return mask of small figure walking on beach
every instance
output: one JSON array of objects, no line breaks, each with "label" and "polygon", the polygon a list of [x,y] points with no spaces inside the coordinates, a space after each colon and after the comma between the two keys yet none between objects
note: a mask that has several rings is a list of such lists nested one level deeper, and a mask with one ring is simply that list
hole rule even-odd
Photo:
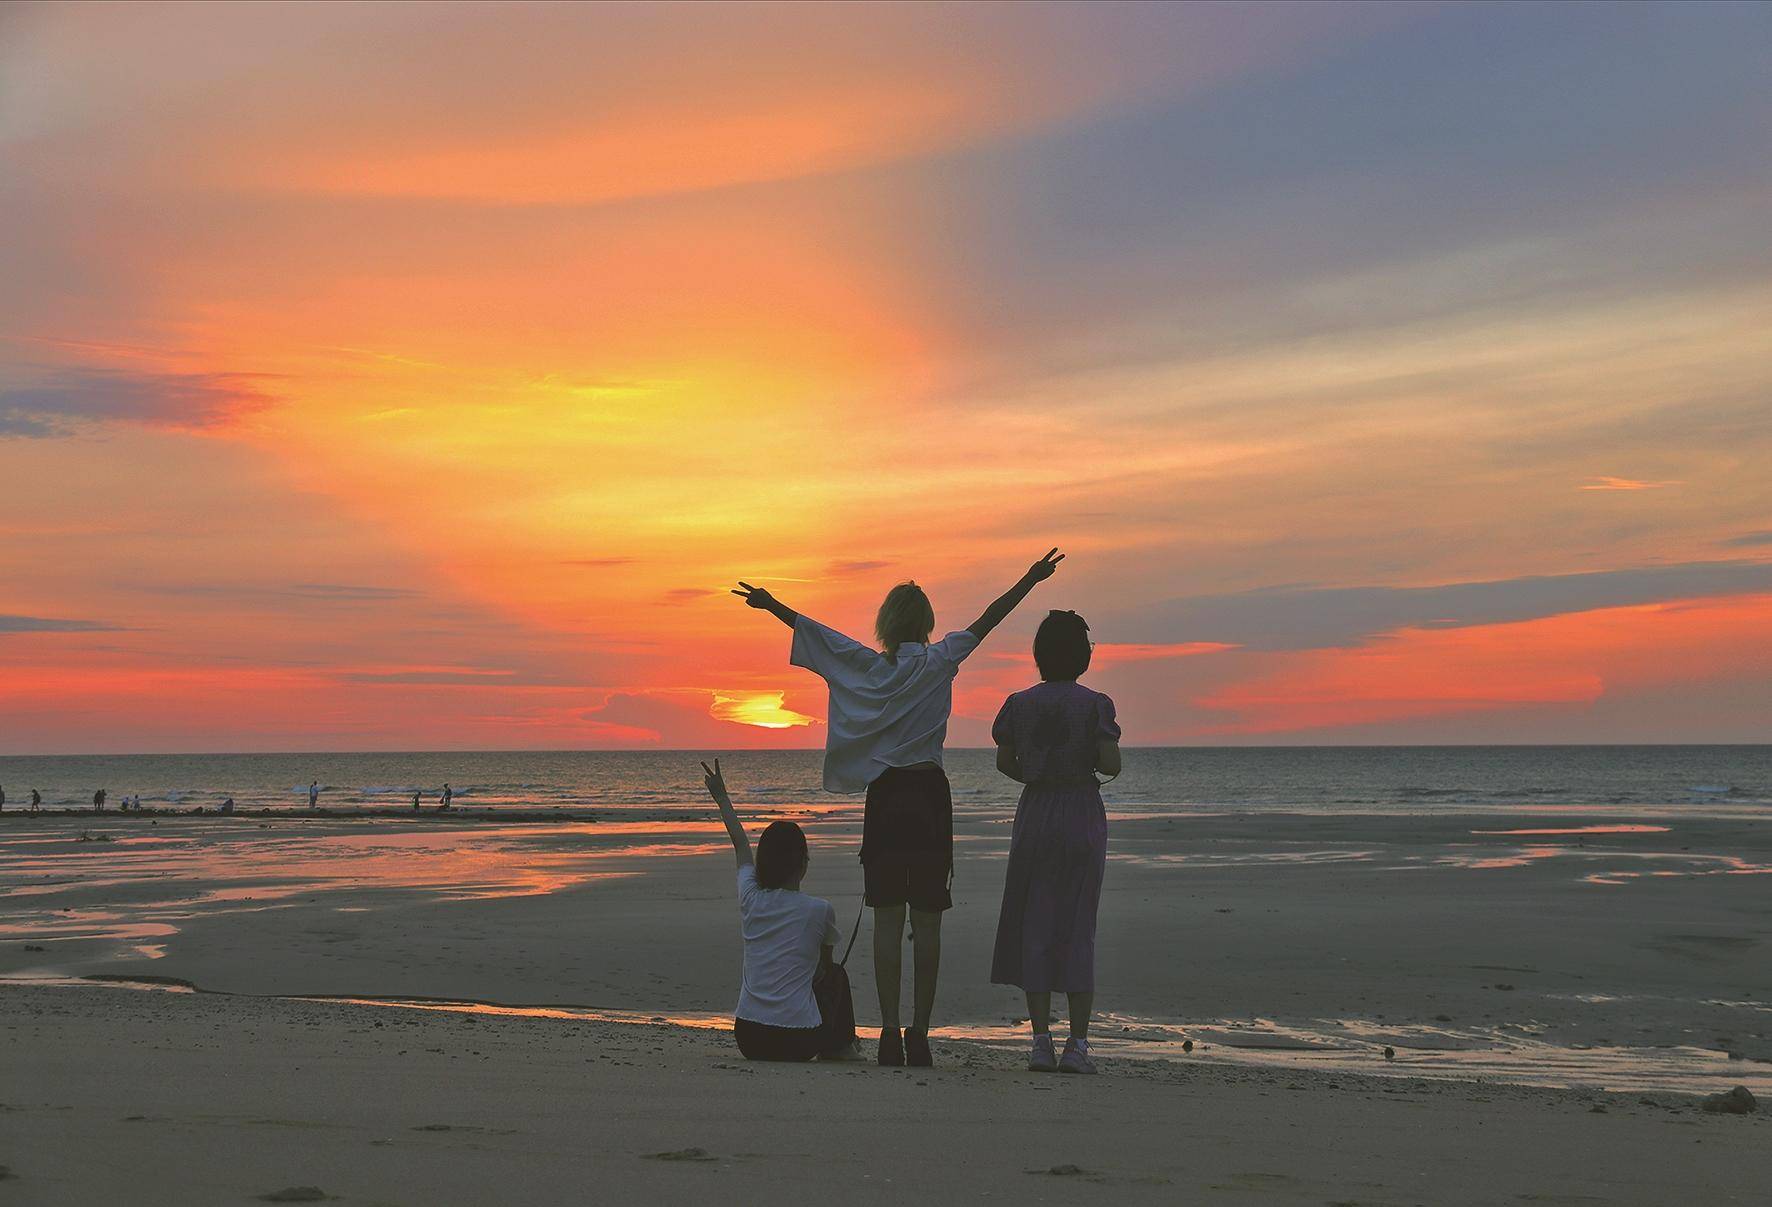
[{"label": "small figure walking on beach", "polygon": [[41,800],[40,792],[34,788],[31,793],[30,802],[30,810],[32,813],[39,811]]},{"label": "small figure walking on beach", "polygon": [[415,812],[420,811],[422,792],[415,790],[412,801],[412,807]]},{"label": "small figure walking on beach", "polygon": [[[1087,1041],[1094,996],[1094,956],[1097,915],[1105,869],[1107,827],[1096,771],[1115,777],[1121,769],[1120,731],[1111,699],[1076,682],[1091,662],[1092,646],[1085,621],[1074,612],[1052,611],[1039,627],[1032,649],[1043,683],[1008,696],[992,728],[999,771],[1024,784],[1015,816],[991,974],[992,983],[1019,986],[1025,993],[1034,1040],[1027,1068],[1037,1072],[1095,1073]],[[1067,993],[1071,1030],[1062,1058],[1056,1054],[1050,1031],[1051,994]]]},{"label": "small figure walking on beach", "polygon": [[3,811],[6,798],[3,786],[0,786],[0,811]]},{"label": "small figure walking on beach", "polygon": [[[824,789],[838,793],[866,792],[862,847],[866,904],[874,910],[874,966],[882,1024],[877,1060],[881,1066],[932,1066],[928,1037],[940,964],[942,913],[952,907],[953,835],[951,790],[941,762],[952,701],[952,683],[960,664],[1040,581],[1050,578],[1063,555],[1054,547],[968,627],[930,643],[936,617],[927,595],[914,581],[893,587],[878,611],[874,630],[881,647],[877,651],[784,606],[766,590],[741,582],[735,591],[749,606],[770,612],[794,631],[789,662],[818,674],[829,686]],[[914,1024],[901,1034],[899,1027],[903,937],[907,906],[912,924],[914,959]]]},{"label": "small figure walking on beach", "polygon": [[103,811],[106,799],[106,789],[100,788],[95,793],[93,799],[94,808],[95,812]]},{"label": "small figure walking on beach", "polygon": [[441,803],[438,811],[448,811],[452,808],[453,792],[451,785],[446,782],[441,794]]},{"label": "small figure walking on beach", "polygon": [[308,791],[308,806],[310,810],[316,809],[319,792],[317,781],[315,781],[310,784]]},{"label": "small figure walking on beach", "polygon": [[793,821],[775,821],[759,837],[754,858],[750,841],[733,806],[717,758],[712,768],[703,762],[704,783],[719,809],[737,859],[737,886],[744,952],[741,989],[733,1026],[737,1045],[746,1059],[797,1062],[859,1059],[850,986],[842,965],[833,961],[834,945],[841,939],[831,903],[799,891],[810,862],[804,831]]}]

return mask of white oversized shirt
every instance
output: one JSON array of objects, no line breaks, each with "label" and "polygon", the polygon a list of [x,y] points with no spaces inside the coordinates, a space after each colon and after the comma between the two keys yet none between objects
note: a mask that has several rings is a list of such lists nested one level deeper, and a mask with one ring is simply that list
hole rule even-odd
[{"label": "white oversized shirt", "polygon": [[786,1028],[817,1028],[822,1020],[812,987],[822,946],[835,946],[839,938],[834,908],[827,901],[790,889],[764,889],[758,884],[754,866],[747,863],[738,869],[737,884],[744,950],[742,984],[735,1016],[757,1023]]},{"label": "white oversized shirt", "polygon": [[888,768],[940,762],[952,703],[952,682],[960,663],[977,647],[980,639],[969,630],[954,631],[936,643],[901,643],[894,660],[803,615],[796,619],[790,662],[822,676],[829,688],[824,789],[840,793],[859,792]]}]

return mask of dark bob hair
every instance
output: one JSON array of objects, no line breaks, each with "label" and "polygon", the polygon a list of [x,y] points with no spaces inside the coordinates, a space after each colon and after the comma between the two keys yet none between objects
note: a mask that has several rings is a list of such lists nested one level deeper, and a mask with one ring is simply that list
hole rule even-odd
[{"label": "dark bob hair", "polygon": [[805,836],[800,826],[792,821],[775,821],[767,827],[758,840],[755,857],[755,869],[758,885],[765,889],[779,889],[801,875],[808,858],[808,848]]},{"label": "dark bob hair", "polygon": [[1043,681],[1066,681],[1078,679],[1089,667],[1092,654],[1092,644],[1088,637],[1089,627],[1082,617],[1073,611],[1052,610],[1041,623],[1034,638],[1033,655]]}]

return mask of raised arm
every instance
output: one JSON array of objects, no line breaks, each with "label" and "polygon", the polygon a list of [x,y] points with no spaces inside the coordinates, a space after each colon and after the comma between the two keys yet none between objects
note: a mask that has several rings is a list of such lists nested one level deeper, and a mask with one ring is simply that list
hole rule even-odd
[{"label": "raised arm", "polygon": [[1036,584],[1052,576],[1056,566],[1065,556],[1055,547],[1030,567],[1018,582],[990,605],[968,629],[981,641],[1022,602]]},{"label": "raised arm", "polygon": [[705,786],[718,806],[735,854],[737,865],[741,867],[752,864],[753,858],[750,841],[735,811],[724,783],[717,757],[712,768],[702,762]]},{"label": "raised arm", "polygon": [[768,611],[792,629],[799,615],[779,602],[766,589],[755,587],[740,580],[739,589],[733,589],[731,593],[743,599],[748,606]]}]

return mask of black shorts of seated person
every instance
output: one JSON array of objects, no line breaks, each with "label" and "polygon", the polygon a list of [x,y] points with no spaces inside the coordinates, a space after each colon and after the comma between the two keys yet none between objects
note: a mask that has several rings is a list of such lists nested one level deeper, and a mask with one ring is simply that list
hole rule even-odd
[{"label": "black shorts of seated person", "polygon": [[906,905],[917,911],[936,912],[951,909],[952,829],[952,802],[949,782],[941,768],[889,768],[867,786],[861,859],[864,866],[865,904],[874,907]]},{"label": "black shorts of seated person", "polygon": [[814,984],[814,991],[821,1017],[821,1026],[810,1028],[789,1028],[760,1023],[742,1018],[735,1019],[734,1035],[741,1054],[749,1060],[803,1062],[846,1049],[857,1040],[851,988],[844,968],[837,966],[829,969],[825,977]]}]

